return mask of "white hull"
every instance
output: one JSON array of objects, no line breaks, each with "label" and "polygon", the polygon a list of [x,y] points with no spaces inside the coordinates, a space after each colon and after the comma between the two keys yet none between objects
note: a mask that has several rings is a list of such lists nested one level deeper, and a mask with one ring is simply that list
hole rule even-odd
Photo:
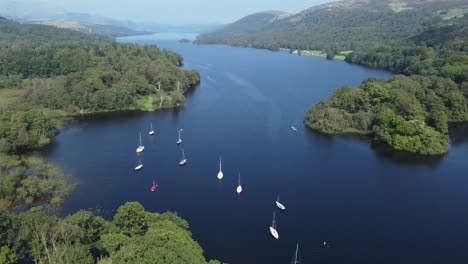
[{"label": "white hull", "polygon": [[286,210],[285,206],[280,203],[281,202],[276,201],[276,205],[279,209],[283,211]]},{"label": "white hull", "polygon": [[177,140],[176,143],[178,145],[182,143],[182,140]]},{"label": "white hull", "polygon": [[140,165],[139,165],[135,167],[135,171],[141,170],[143,166],[141,163]]},{"label": "white hull", "polygon": [[220,181],[223,177],[223,173],[224,172],[220,171],[217,176],[217,177]]},{"label": "white hull", "polygon": [[242,187],[243,186],[239,185],[236,190],[239,195],[242,191]]},{"label": "white hull", "polygon": [[291,126],[291,129],[295,131],[297,131],[297,129],[293,126]]},{"label": "white hull", "polygon": [[270,232],[272,236],[276,239],[279,239],[279,235],[277,231],[277,230],[272,227],[269,227]]},{"label": "white hull", "polygon": [[150,131],[149,134],[150,135],[154,135],[156,133],[154,131]]},{"label": "white hull", "polygon": [[144,146],[139,146],[136,150],[137,153],[140,153],[144,151]]},{"label": "white hull", "polygon": [[181,166],[185,165],[187,163],[187,159],[184,159],[180,161],[179,164]]}]

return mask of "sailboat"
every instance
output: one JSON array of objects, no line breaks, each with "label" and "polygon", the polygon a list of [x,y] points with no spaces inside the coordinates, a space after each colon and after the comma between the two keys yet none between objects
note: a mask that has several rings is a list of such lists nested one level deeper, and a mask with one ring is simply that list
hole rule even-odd
[{"label": "sailboat", "polygon": [[142,144],[141,133],[140,131],[139,138],[139,145],[137,149],[136,150],[137,153],[140,153],[144,151],[144,146]]},{"label": "sailboat", "polygon": [[151,135],[151,136],[155,134],[155,132],[152,127],[152,121],[150,124],[151,129],[150,127],[149,135]]},{"label": "sailboat", "polygon": [[140,158],[139,163],[135,168],[134,170],[136,171],[140,171],[138,170],[142,169],[143,165],[141,161],[141,160]]},{"label": "sailboat", "polygon": [[239,194],[242,192],[242,187],[240,181],[240,175],[239,173],[238,182],[238,186],[236,190],[238,195]]},{"label": "sailboat", "polygon": [[276,201],[276,205],[279,209],[283,211],[286,210],[286,207],[282,204],[279,202],[279,194],[278,197]]},{"label": "sailboat", "polygon": [[180,166],[182,166],[186,164],[187,160],[185,156],[184,149],[182,149],[182,157],[179,163]]},{"label": "sailboat", "polygon": [[295,254],[293,258],[293,262],[292,260],[291,264],[299,264],[298,251],[298,245],[297,243]]},{"label": "sailboat", "polygon": [[182,143],[181,134],[182,129],[181,129],[179,130],[178,131],[178,140],[176,142],[177,146],[178,145]]},{"label": "sailboat", "polygon": [[293,125],[295,124],[291,124],[291,128],[293,131],[297,131],[297,128]]},{"label": "sailboat", "polygon": [[151,188],[151,192],[155,192],[158,185],[155,185],[155,181],[153,179],[153,183]]},{"label": "sailboat", "polygon": [[221,156],[220,155],[219,167],[219,171],[217,175],[217,177],[220,181],[223,177],[222,166],[221,160]]},{"label": "sailboat", "polygon": [[276,224],[275,215],[275,211],[273,214],[273,220],[272,224],[269,228],[271,234],[275,239],[279,239],[279,235],[276,229]]}]

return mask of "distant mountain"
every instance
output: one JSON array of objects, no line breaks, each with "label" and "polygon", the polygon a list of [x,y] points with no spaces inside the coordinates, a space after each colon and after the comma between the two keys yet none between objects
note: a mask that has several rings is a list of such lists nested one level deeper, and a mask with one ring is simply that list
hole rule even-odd
[{"label": "distant mountain", "polygon": [[125,27],[108,25],[98,24],[86,24],[78,22],[70,21],[44,21],[40,24],[54,26],[59,28],[63,28],[70,29],[90,34],[95,34],[108,36],[113,37],[133,36],[138,35],[148,35],[152,33],[148,31],[142,31],[130,29]]},{"label": "distant mountain", "polygon": [[124,36],[147,34],[151,32],[168,32],[201,33],[207,32],[212,30],[219,29],[223,25],[211,24],[182,24],[178,25],[166,24],[162,24],[154,22],[138,22],[114,19],[102,16],[83,13],[76,13],[67,11],[59,5],[55,5],[39,0],[0,0],[0,15],[15,21],[26,24],[43,24],[52,25],[61,28],[67,28],[87,33],[92,33],[115,37]]},{"label": "distant mountain", "polygon": [[58,43],[62,44],[67,43],[73,43],[77,44],[87,42],[87,43],[95,41],[108,41],[112,39],[103,36],[86,34],[72,30],[60,29],[52,26],[31,24],[22,24],[14,22],[0,16],[0,44],[12,45],[31,44],[37,45],[44,44]]},{"label": "distant mountain", "polygon": [[60,6],[37,0],[27,1],[10,1],[0,1],[0,15],[18,22],[26,24],[41,24],[54,26],[60,28],[67,28],[85,33],[98,34],[112,37],[116,37],[136,35],[151,34],[149,31],[142,31],[128,28],[127,25],[132,25],[131,22],[117,20],[101,16],[79,13],[68,12]]},{"label": "distant mountain", "polygon": [[218,30],[200,35],[197,42],[205,44],[226,44],[238,46],[249,46],[272,49],[286,48],[293,49],[334,51],[356,50],[400,40],[420,33],[432,26],[445,23],[450,25],[450,20],[457,17],[461,17],[468,13],[468,2],[464,0],[345,0],[316,6],[296,14],[288,14],[280,12],[264,12],[251,15],[243,18]]}]

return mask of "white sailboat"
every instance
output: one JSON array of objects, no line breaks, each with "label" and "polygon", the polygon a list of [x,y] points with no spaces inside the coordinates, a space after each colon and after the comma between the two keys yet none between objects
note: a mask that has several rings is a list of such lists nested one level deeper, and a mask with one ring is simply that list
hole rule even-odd
[{"label": "white sailboat", "polygon": [[187,160],[185,156],[184,149],[182,149],[182,157],[179,163],[180,166],[182,166],[186,164]]},{"label": "white sailboat", "polygon": [[240,194],[242,191],[242,187],[240,181],[240,175],[239,173],[238,182],[238,186],[236,190],[237,194]]},{"label": "white sailboat", "polygon": [[291,264],[299,264],[298,249],[298,245],[297,243],[295,254],[293,258],[293,262],[292,260]]},{"label": "white sailboat", "polygon": [[278,197],[276,201],[276,205],[279,209],[283,211],[286,210],[286,207],[282,204],[279,202],[279,194]]},{"label": "white sailboat", "polygon": [[139,138],[139,145],[136,150],[137,153],[140,153],[144,151],[144,146],[142,144],[141,133],[140,131]]},{"label": "white sailboat", "polygon": [[176,142],[177,145],[181,144],[182,142],[181,134],[182,130],[181,128],[179,131],[178,129],[178,140]]},{"label": "white sailboat", "polygon": [[294,131],[297,131],[297,128],[293,125],[291,125],[291,129]]},{"label": "white sailboat", "polygon": [[141,160],[140,158],[139,163],[134,169],[136,171],[138,171],[142,169],[143,165]]},{"label": "white sailboat", "polygon": [[150,124],[150,128],[149,135],[151,135],[151,136],[155,134],[155,132],[152,127],[152,121]]},{"label": "white sailboat", "polygon": [[272,224],[269,228],[271,234],[275,239],[279,239],[279,235],[276,229],[276,224],[275,215],[275,211],[273,214],[273,220]]},{"label": "white sailboat", "polygon": [[217,175],[217,177],[220,181],[223,177],[221,158],[221,157],[220,155],[219,167],[219,171]]}]

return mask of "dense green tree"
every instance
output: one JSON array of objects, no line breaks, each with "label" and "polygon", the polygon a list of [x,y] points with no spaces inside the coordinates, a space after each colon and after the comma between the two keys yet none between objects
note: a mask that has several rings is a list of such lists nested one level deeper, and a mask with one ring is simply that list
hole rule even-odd
[{"label": "dense green tree", "polygon": [[[215,264],[221,262],[214,260],[207,262],[203,256],[203,251],[197,242],[192,239],[191,234],[187,229],[188,223],[173,213],[156,214],[148,212],[137,202],[130,202],[123,205],[118,209],[113,221],[108,221],[87,211],[80,211],[63,219],[48,215],[36,209],[16,215],[0,215],[0,237],[0,259],[1,263],[16,263],[21,260],[26,260],[31,257],[37,263],[81,263],[85,264],[100,263],[154,264],[179,263],[208,263]],[[140,225],[145,222],[146,232],[141,232]]]},{"label": "dense green tree", "polygon": [[427,155],[442,154],[448,152],[448,121],[468,121],[468,110],[466,101],[457,84],[449,79],[434,77],[413,76],[409,77],[401,76],[395,76],[388,81],[372,78],[365,81],[358,88],[348,87],[343,87],[336,90],[330,99],[319,102],[308,110],[305,117],[305,123],[313,129],[325,133],[367,133],[372,135],[375,141],[385,143],[395,149]]}]

